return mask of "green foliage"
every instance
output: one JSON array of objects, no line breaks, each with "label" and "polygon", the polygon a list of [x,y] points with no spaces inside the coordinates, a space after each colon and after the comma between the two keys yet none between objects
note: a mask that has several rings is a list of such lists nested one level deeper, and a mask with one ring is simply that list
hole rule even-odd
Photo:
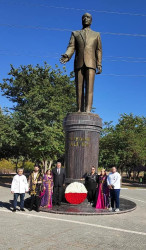
[{"label": "green foliage", "polygon": [[0,162],[0,173],[3,173],[14,172],[15,166],[10,160],[2,159]]},{"label": "green foliage", "polygon": [[4,158],[8,159],[10,157],[14,155],[14,148],[16,147],[16,143],[17,133],[15,129],[15,125],[11,115],[7,112],[3,113],[0,107],[0,159]]},{"label": "green foliage", "polygon": [[23,165],[22,163],[22,167],[24,168],[24,172],[32,172],[34,168],[34,163],[30,161],[26,161]]},{"label": "green foliage", "polygon": [[[16,165],[13,159],[11,160],[2,159],[0,162],[0,173],[7,173],[16,172]],[[31,172],[34,168],[34,163],[30,161],[26,161],[26,162],[19,161],[18,166],[17,164],[17,168],[23,168],[24,170],[24,172]]]},{"label": "green foliage", "polygon": [[56,65],[56,69],[53,69],[45,63],[43,67],[39,66],[33,67],[32,65],[22,66],[16,69],[11,65],[11,69],[9,74],[11,77],[3,80],[0,86],[5,96],[11,100],[15,105],[13,109],[12,118],[15,126],[14,130],[17,136],[15,142],[17,146],[17,155],[23,155],[27,159],[29,158],[33,160],[55,160],[64,154],[64,143],[63,120],[67,113],[75,111],[76,107],[75,92],[75,86],[71,76],[64,75]]},{"label": "green foliage", "polygon": [[[35,67],[31,66],[33,65],[21,66],[16,70],[11,64],[11,69],[9,74],[9,78],[3,80],[0,86],[3,93],[9,100],[13,102],[13,109],[12,113],[8,112],[3,112],[0,108],[0,159],[7,159],[11,158],[15,162],[16,168],[22,163],[23,167],[27,160],[31,160],[33,162],[40,161],[47,167],[47,161],[51,162],[58,158],[63,157],[65,148],[64,141],[63,120],[67,113],[76,111],[75,88],[73,72],[68,77],[65,72],[61,72],[57,65],[55,69],[53,69],[45,63],[43,67],[38,65]],[[142,165],[145,166],[146,158],[146,118],[137,116],[124,114],[120,116],[118,124],[113,126],[112,122],[106,122],[101,135],[100,146],[99,167],[109,168],[112,164],[118,166],[122,172],[125,168],[129,172],[137,167]],[[32,163],[31,164],[24,168],[31,169],[32,167]]]},{"label": "green foliage", "polygon": [[128,171],[132,171],[137,167],[142,165],[144,166],[146,162],[146,118],[142,117],[125,114],[120,116],[119,122],[116,126],[112,126],[111,122],[105,124],[100,142],[100,164],[107,168],[111,166],[111,165],[115,165],[119,167],[123,172],[124,168]]}]

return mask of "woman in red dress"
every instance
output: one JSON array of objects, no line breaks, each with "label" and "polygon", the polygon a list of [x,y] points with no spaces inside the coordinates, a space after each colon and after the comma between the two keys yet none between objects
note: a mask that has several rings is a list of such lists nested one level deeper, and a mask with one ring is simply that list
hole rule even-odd
[{"label": "woman in red dress", "polygon": [[97,199],[96,208],[97,209],[107,209],[109,206],[109,189],[107,185],[107,177],[106,172],[103,168],[101,171],[101,175],[99,177],[98,195]]}]

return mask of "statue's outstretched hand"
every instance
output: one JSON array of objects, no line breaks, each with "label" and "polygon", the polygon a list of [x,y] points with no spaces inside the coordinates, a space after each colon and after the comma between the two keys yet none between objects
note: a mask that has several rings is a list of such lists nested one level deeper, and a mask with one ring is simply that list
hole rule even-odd
[{"label": "statue's outstretched hand", "polygon": [[60,58],[60,62],[63,64],[64,64],[69,61],[68,55],[66,54],[60,55],[63,57]]},{"label": "statue's outstretched hand", "polygon": [[97,70],[96,74],[101,74],[102,72],[102,67],[103,66],[99,65],[97,67],[98,72]]}]

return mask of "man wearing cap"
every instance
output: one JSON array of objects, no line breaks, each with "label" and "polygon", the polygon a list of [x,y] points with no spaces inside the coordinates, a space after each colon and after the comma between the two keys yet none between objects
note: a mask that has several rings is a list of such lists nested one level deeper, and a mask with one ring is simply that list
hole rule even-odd
[{"label": "man wearing cap", "polygon": [[[82,23],[83,27],[82,30],[74,31],[72,33],[69,44],[66,51],[62,56],[60,60],[60,62],[65,64],[68,60],[69,61],[74,53],[75,52],[74,70],[75,72],[76,91],[77,99],[78,112],[87,112],[87,113],[91,112],[93,99],[93,93],[94,79],[96,71],[97,69],[97,74],[100,74],[102,71],[102,67],[101,63],[102,59],[102,48],[100,36],[100,33],[92,30],[90,28],[92,21],[92,17],[89,13],[85,13],[82,17]],[[84,90],[85,88],[85,92],[84,94]]]},{"label": "man wearing cap", "polygon": [[61,166],[61,162],[58,161],[56,167],[52,170],[53,176],[54,187],[53,194],[54,201],[54,205],[58,205],[57,204],[60,206],[62,200],[63,186],[64,184],[65,186],[65,171]]}]

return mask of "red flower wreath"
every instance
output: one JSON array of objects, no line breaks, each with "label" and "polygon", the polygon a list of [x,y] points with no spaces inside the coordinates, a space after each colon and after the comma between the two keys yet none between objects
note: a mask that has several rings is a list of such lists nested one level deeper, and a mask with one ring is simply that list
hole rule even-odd
[{"label": "red flower wreath", "polygon": [[72,204],[79,204],[81,203],[86,199],[87,195],[87,191],[85,187],[82,183],[77,182],[73,182],[75,183],[72,183],[69,185],[68,186],[66,189],[65,193],[65,197],[68,202]]}]

